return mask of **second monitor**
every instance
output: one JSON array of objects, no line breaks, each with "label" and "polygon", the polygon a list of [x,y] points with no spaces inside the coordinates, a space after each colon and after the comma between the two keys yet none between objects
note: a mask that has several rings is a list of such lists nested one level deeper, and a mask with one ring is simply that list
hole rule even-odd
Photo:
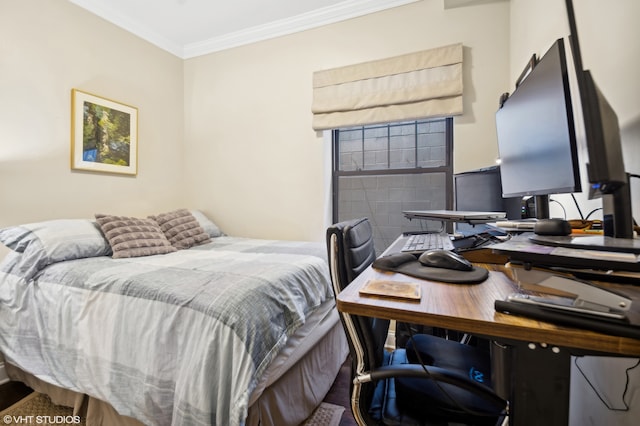
[{"label": "second monitor", "polygon": [[[455,210],[487,211],[506,212],[507,219],[516,220],[523,218],[522,205],[522,197],[502,198],[502,190],[500,170],[499,166],[494,166],[466,172],[460,173],[454,175],[454,186]],[[460,223],[456,225],[456,231],[463,234],[474,234],[483,231],[486,227],[482,225],[472,225]]]}]

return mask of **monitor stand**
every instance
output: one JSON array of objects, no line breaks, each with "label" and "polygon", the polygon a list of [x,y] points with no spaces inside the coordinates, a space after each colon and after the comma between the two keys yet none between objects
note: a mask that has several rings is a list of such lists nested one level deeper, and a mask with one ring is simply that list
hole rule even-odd
[{"label": "monitor stand", "polygon": [[[633,238],[633,219],[631,205],[631,195],[628,174],[627,176],[627,182],[621,187],[617,189],[611,194],[613,201],[613,211],[609,216],[605,211],[604,220],[604,227],[605,235],[612,236],[619,238]],[[612,219],[613,223],[610,223]]]},{"label": "monitor stand", "polygon": [[579,249],[606,251],[627,253],[640,254],[640,239],[624,238],[616,238],[598,235],[594,236],[556,236],[534,235],[529,237],[532,242],[543,245]]},{"label": "monitor stand", "polygon": [[550,199],[549,195],[536,195],[535,198],[535,215],[536,219],[548,219],[550,216],[550,208],[549,203]]}]

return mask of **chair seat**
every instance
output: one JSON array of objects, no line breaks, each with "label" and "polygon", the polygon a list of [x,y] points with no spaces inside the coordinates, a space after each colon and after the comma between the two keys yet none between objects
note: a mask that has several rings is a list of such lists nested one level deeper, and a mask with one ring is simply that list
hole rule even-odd
[{"label": "chair seat", "polygon": [[489,352],[480,349],[474,346],[462,344],[454,340],[450,340],[431,335],[419,334],[413,336],[406,344],[408,362],[415,364],[422,362],[427,365],[431,365],[445,369],[454,370],[468,375],[470,379],[483,384],[489,387],[493,387],[491,381],[491,365]]},{"label": "chair seat", "polygon": [[[504,406],[498,405],[487,405],[487,401],[473,393],[453,386],[419,378],[398,377],[380,381],[377,385],[373,404],[371,406],[371,416],[386,425],[446,425],[451,421],[474,424],[479,424],[477,413],[471,414],[465,413],[442,392],[442,388],[461,405],[467,408],[487,415],[487,424],[495,424]],[[414,364],[418,363],[414,348],[420,353],[420,357],[426,365],[433,365],[466,374],[472,379],[490,387],[490,363],[488,355],[471,347],[433,336],[425,335],[416,335],[408,344],[406,349],[399,349],[385,354],[385,365]]]}]

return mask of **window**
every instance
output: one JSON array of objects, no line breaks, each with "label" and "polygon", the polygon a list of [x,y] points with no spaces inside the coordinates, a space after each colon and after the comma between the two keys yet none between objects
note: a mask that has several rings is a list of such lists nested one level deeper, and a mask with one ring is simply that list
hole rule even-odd
[{"label": "window", "polygon": [[379,254],[391,244],[401,232],[425,230],[439,230],[442,223],[417,220],[410,221],[401,213],[406,210],[452,209],[452,175],[453,118],[444,118],[337,129],[333,131],[333,221],[337,222],[362,217],[368,217],[373,227],[376,250]]}]

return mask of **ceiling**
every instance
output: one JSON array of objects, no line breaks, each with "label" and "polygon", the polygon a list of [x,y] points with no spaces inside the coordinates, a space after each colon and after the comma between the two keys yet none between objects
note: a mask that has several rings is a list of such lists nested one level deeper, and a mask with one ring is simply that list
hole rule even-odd
[{"label": "ceiling", "polygon": [[414,2],[419,0],[229,0],[225,1],[217,0],[68,0],[79,6],[179,57],[184,59],[313,28]]}]

